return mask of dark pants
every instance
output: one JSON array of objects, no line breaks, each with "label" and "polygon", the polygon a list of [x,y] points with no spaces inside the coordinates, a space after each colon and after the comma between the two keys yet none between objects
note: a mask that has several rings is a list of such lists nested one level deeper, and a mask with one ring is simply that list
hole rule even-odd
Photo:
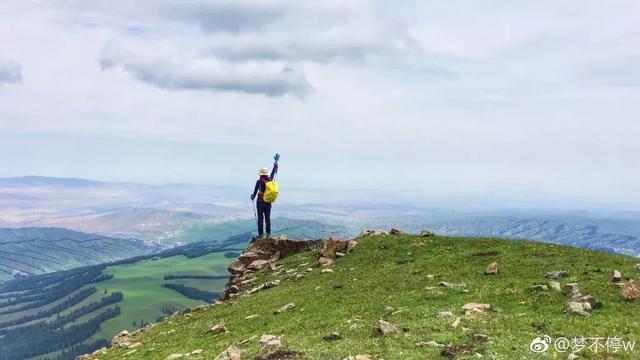
[{"label": "dark pants", "polygon": [[263,229],[263,222],[266,222],[266,230],[267,234],[271,234],[271,221],[270,217],[271,211],[271,204],[258,199],[257,204],[258,226],[258,235],[262,237],[264,232]]}]

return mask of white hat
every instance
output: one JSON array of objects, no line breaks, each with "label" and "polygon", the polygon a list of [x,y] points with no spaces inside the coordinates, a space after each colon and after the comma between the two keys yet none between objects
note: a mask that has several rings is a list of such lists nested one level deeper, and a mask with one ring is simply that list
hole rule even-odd
[{"label": "white hat", "polygon": [[265,167],[261,167],[258,171],[258,175],[260,176],[265,175],[269,175],[269,170]]}]

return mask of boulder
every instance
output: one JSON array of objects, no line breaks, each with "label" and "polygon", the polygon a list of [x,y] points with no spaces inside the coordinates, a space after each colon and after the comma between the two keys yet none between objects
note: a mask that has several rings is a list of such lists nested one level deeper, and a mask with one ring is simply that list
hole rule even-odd
[{"label": "boulder", "polygon": [[130,337],[129,339],[130,333],[126,330],[122,331],[112,338],[111,343],[112,346],[127,347],[131,344],[130,341]]},{"label": "boulder", "polygon": [[424,237],[434,237],[435,235],[435,233],[431,231],[427,230],[422,230],[419,235],[419,236]]},{"label": "boulder", "polygon": [[263,334],[260,340],[260,350],[264,352],[274,352],[278,350],[282,347],[282,337],[273,335]]},{"label": "boulder", "polygon": [[232,345],[223,352],[219,354],[216,358],[216,360],[241,360],[241,358],[242,350],[239,349]]},{"label": "boulder", "polygon": [[494,275],[500,273],[501,269],[499,264],[496,262],[491,262],[486,268],[484,274],[487,275]]},{"label": "boulder", "polygon": [[572,298],[578,297],[582,295],[581,294],[577,283],[569,283],[564,285],[563,292],[567,297]]},{"label": "boulder", "polygon": [[461,323],[461,318],[459,317],[454,320],[454,321],[451,325],[451,327],[455,329],[458,328],[458,327]]},{"label": "boulder", "polygon": [[463,306],[463,310],[465,314],[466,315],[483,313],[486,311],[490,310],[491,308],[490,304],[476,303],[468,303]]},{"label": "boulder", "polygon": [[390,334],[398,331],[397,327],[394,325],[388,322],[383,320],[379,320],[377,326],[373,328],[373,335],[376,336],[382,336]]},{"label": "boulder", "polygon": [[583,303],[587,303],[590,305],[591,309],[598,309],[603,307],[603,304],[595,299],[593,296],[589,295],[582,295],[572,298],[573,301],[575,301]]},{"label": "boulder", "polygon": [[270,261],[268,260],[259,259],[251,262],[247,267],[248,270],[257,271],[262,269],[270,264]]},{"label": "boulder", "polygon": [[163,360],[173,360],[185,358],[189,356],[191,354],[175,353],[173,354],[171,354],[164,358],[166,359]]},{"label": "boulder", "polygon": [[283,306],[274,312],[274,314],[280,314],[290,310],[294,308],[295,306],[295,304],[294,303],[290,303]]},{"label": "boulder", "polygon": [[562,291],[560,283],[556,281],[550,281],[549,284],[549,288],[554,291],[560,292]]},{"label": "boulder", "polygon": [[570,301],[567,305],[565,310],[568,315],[573,315],[589,317],[591,316],[590,311],[591,311],[591,307],[589,303],[585,302]]},{"label": "boulder", "polygon": [[444,281],[442,281],[438,283],[438,286],[448,288],[462,288],[466,287],[466,284],[464,283],[457,284],[451,283]]},{"label": "boulder", "polygon": [[214,334],[221,334],[226,333],[229,331],[225,325],[225,323],[224,322],[216,324],[208,330]]},{"label": "boulder", "polygon": [[390,236],[391,235],[399,236],[404,234],[405,233],[401,230],[396,228],[392,228],[389,232]]},{"label": "boulder", "polygon": [[640,286],[633,280],[629,280],[624,286],[622,290],[624,298],[627,300],[633,301],[639,298],[640,298]]},{"label": "boulder", "polygon": [[609,278],[609,281],[612,282],[620,282],[622,279],[622,275],[620,271],[616,270],[614,270],[612,274]]},{"label": "boulder", "polygon": [[569,275],[570,274],[566,271],[550,271],[552,272],[547,272],[545,275],[546,278],[557,280],[561,278],[568,277]]},{"label": "boulder", "polygon": [[341,253],[345,254],[352,250],[358,243],[354,240],[347,240],[345,239],[331,237],[325,241],[321,250],[319,254],[319,259],[326,258],[334,261],[337,257],[337,253]]}]

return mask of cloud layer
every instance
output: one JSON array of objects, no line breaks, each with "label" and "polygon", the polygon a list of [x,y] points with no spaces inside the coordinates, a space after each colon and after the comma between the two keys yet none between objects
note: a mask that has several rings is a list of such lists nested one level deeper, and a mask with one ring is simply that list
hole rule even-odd
[{"label": "cloud layer", "polygon": [[0,85],[3,83],[19,83],[22,79],[22,70],[20,64],[14,61],[10,60],[4,60],[0,58]]},{"label": "cloud layer", "polygon": [[[269,160],[271,152],[280,151],[291,166],[285,180],[299,186],[386,187],[416,189],[436,193],[544,193],[640,202],[636,189],[640,176],[639,142],[640,60],[640,2],[633,0],[600,0],[444,1],[328,0],[324,1],[84,0],[27,1],[7,0],[0,3],[0,97],[0,133],[32,135],[27,143],[13,147],[32,149],[39,138],[46,150],[56,146],[61,154],[77,154],[73,161],[64,156],[39,162],[20,154],[0,165],[3,172],[15,169],[34,174],[63,169],[66,175],[102,177],[112,164],[93,160],[92,154],[110,148],[91,149],[92,138],[134,139],[171,144],[149,152],[175,164],[213,164],[166,175],[176,181],[235,182]],[[155,182],[166,169],[157,161],[130,163],[115,154],[112,162],[123,163],[116,177],[123,179],[134,173]],[[216,156],[232,157],[236,150],[209,152],[210,142],[240,148],[259,146],[261,150],[227,162],[223,170],[214,166]],[[78,148],[67,145],[59,136],[86,138]]]}]

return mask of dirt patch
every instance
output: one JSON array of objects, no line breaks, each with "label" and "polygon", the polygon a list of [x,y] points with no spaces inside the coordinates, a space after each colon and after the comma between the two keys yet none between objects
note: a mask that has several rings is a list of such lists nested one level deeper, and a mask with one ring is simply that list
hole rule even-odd
[{"label": "dirt patch", "polygon": [[302,354],[294,351],[284,350],[279,350],[275,352],[267,355],[254,357],[254,360],[273,360],[290,359],[294,359]]},{"label": "dirt patch", "polygon": [[481,252],[473,253],[472,256],[483,257],[489,257],[498,255],[498,252],[496,251],[487,251],[485,252]]},{"label": "dirt patch", "polygon": [[458,355],[463,354],[468,354],[472,353],[472,349],[470,346],[466,345],[446,345],[441,352],[441,356],[444,356],[452,358]]}]

